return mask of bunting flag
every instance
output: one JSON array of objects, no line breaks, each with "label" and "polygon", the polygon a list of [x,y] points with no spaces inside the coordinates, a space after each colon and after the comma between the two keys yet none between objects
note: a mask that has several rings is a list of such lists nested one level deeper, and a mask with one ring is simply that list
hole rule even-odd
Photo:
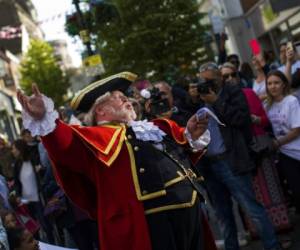
[{"label": "bunting flag", "polygon": [[22,36],[22,31],[20,26],[16,27],[10,26],[5,26],[1,28],[0,29],[0,39],[11,39],[18,38]]},{"label": "bunting flag", "polygon": [[52,22],[59,20],[57,19],[65,18],[67,16],[75,13],[75,10],[73,9],[69,9],[69,10],[55,14],[54,15],[47,18],[39,21],[37,22],[36,23],[36,24],[41,25]]}]

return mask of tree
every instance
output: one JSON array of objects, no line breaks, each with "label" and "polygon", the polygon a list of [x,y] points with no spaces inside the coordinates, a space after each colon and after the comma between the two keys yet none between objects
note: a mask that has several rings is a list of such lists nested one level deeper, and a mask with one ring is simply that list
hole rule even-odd
[{"label": "tree", "polygon": [[[176,79],[179,75],[195,73],[198,66],[204,59],[208,60],[212,55],[211,48],[204,42],[210,29],[209,26],[201,24],[204,15],[198,11],[198,5],[196,0],[153,0],[149,1],[131,0],[104,0],[98,2],[90,11],[85,13],[86,20],[89,20],[89,27],[96,38],[95,44],[101,54],[107,74],[111,74],[124,70],[131,70],[139,74],[140,76],[155,79]],[[71,28],[74,36],[74,21],[72,26],[67,22],[67,30]]]},{"label": "tree", "polygon": [[63,104],[63,97],[66,93],[69,83],[67,78],[64,74],[60,68],[54,53],[53,49],[47,42],[39,40],[31,40],[29,48],[22,61],[20,70],[21,74],[21,79],[20,83],[22,88],[27,94],[31,94],[31,87],[32,83],[36,83],[42,92],[46,95],[52,98],[57,105]]}]

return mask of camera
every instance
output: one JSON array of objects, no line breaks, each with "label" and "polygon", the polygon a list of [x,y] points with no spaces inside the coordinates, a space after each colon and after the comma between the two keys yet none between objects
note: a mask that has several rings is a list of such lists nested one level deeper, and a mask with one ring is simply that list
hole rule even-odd
[{"label": "camera", "polygon": [[159,89],[154,87],[155,88],[144,90],[141,93],[141,94],[144,98],[150,100],[150,114],[156,116],[158,116],[164,113],[165,113],[171,109],[168,99],[164,96],[166,94],[165,93],[160,91]]},{"label": "camera", "polygon": [[201,78],[199,79],[198,79],[196,83],[197,85],[197,90],[199,94],[209,94],[211,90],[215,92],[216,92],[216,81],[214,80],[209,80]]}]

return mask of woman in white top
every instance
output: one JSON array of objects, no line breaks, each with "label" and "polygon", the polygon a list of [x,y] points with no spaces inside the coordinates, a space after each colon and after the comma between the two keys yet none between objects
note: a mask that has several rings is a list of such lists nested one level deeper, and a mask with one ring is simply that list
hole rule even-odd
[{"label": "woman in white top", "polygon": [[286,179],[293,193],[296,207],[300,212],[300,136],[300,106],[299,102],[295,96],[289,94],[290,92],[290,85],[285,75],[281,72],[277,70],[269,73],[266,79],[267,94],[266,109],[268,117],[272,125],[273,131],[276,139],[274,141],[274,147],[280,150],[280,156],[279,169]]},{"label": "woman in white top", "polygon": [[263,67],[266,63],[262,55],[256,55],[258,56],[253,56],[252,61],[252,63],[255,69],[256,73],[256,77],[254,81],[252,89],[256,94],[262,101],[266,99],[267,95],[266,94],[266,84],[265,79],[266,77],[264,72]]},{"label": "woman in white top", "polygon": [[16,188],[22,200],[26,203],[38,202],[39,200],[37,180],[35,171],[30,159],[29,149],[25,141],[21,140],[16,140],[12,146],[12,152],[16,160],[14,170],[15,176],[14,176],[16,184]]},{"label": "woman in white top", "polygon": [[25,141],[19,139],[13,142],[12,147],[12,153],[16,159],[14,167],[14,188],[20,198],[22,202],[26,204],[29,211],[30,216],[39,221],[43,226],[44,222],[42,215],[42,208],[39,197],[38,185],[36,173],[33,165],[30,158],[29,148]]}]

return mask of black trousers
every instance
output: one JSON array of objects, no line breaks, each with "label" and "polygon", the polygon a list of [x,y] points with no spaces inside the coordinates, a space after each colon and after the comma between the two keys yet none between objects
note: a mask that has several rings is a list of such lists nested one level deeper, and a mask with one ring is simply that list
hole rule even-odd
[{"label": "black trousers", "polygon": [[299,161],[281,153],[279,156],[279,172],[287,181],[288,186],[292,192],[292,196],[293,200],[298,212],[300,212],[300,161]]},{"label": "black trousers", "polygon": [[96,222],[88,219],[83,221],[78,222],[72,227],[68,228],[69,233],[70,233],[72,238],[77,246],[79,250],[91,250],[98,249],[99,245],[98,234],[98,227]]},{"label": "black trousers", "polygon": [[199,199],[197,199],[196,203],[193,207],[173,210],[151,214],[146,216],[147,221],[148,223],[150,236],[153,250],[204,250],[204,231],[203,227],[202,216],[203,216]]},{"label": "black trousers", "polygon": [[[40,223],[42,228],[46,234],[48,243],[53,244],[55,243],[53,232],[53,228],[47,217],[46,218],[43,214],[43,207],[41,203],[42,202],[29,202],[27,205],[27,207],[32,218],[36,220]],[[40,240],[39,235],[38,234],[34,236],[36,239]],[[45,240],[46,239],[41,239],[41,240]]]}]

